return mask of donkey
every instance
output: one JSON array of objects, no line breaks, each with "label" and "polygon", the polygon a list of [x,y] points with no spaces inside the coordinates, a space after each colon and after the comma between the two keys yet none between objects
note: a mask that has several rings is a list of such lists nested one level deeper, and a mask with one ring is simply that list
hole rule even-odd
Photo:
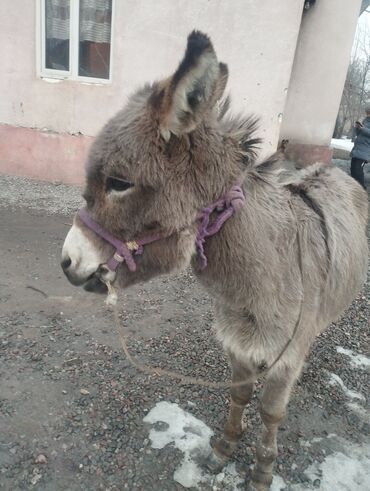
[{"label": "donkey", "polygon": [[227,66],[218,61],[209,36],[194,30],[188,38],[185,54],[175,73],[167,79],[146,86],[132,95],[125,107],[105,125],[93,143],[88,159],[84,198],[87,206],[76,215],[62,249],[62,269],[71,283],[94,292],[107,292],[107,280],[122,289],[155,276],[179,271],[191,265],[195,275],[215,299],[216,333],[230,359],[233,380],[229,416],[222,436],[214,445],[211,463],[221,464],[230,458],[242,433],[243,410],[251,398],[255,381],[263,375],[265,379],[260,404],[263,431],[256,455],[256,464],[248,484],[250,490],[267,491],[271,486],[273,465],[277,455],[277,430],[285,415],[289,396],[314,338],[346,309],[365,281],[368,254],[366,232],[368,206],[366,193],[353,179],[335,167],[316,163],[303,171],[281,172],[282,164],[277,157],[258,164],[256,158],[260,140],[255,136],[258,126],[255,119],[229,116],[228,102],[223,96],[228,76]]}]

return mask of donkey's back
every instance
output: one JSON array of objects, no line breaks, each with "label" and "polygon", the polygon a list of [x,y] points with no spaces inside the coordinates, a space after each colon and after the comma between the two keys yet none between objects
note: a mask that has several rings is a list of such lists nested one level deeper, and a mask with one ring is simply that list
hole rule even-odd
[{"label": "donkey's back", "polygon": [[289,188],[305,200],[305,206],[310,206],[321,221],[320,230],[314,229],[308,231],[307,239],[314,250],[320,236],[324,237],[327,255],[326,285],[323,292],[321,317],[322,327],[340,316],[364,283],[367,274],[368,246],[366,235],[366,230],[368,218],[368,204],[367,193],[355,180],[338,168],[321,164],[316,164],[306,169],[290,173],[290,179],[284,179]]}]

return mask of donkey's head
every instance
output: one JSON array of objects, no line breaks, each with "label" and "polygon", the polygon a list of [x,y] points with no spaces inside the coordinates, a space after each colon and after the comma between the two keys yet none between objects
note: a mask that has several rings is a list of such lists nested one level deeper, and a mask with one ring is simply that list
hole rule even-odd
[{"label": "donkey's head", "polygon": [[[221,121],[228,104],[219,104],[227,82],[228,71],[226,65],[219,63],[209,37],[195,30],[189,36],[185,55],[175,73],[167,79],[144,87],[131,97],[125,108],[106,124],[92,146],[87,165],[87,177],[84,195],[88,215],[111,235],[125,242],[152,236],[161,239],[146,246],[142,254],[136,258],[137,270],[133,272],[124,263],[117,271],[118,282],[122,286],[163,273],[186,267],[193,255],[199,210],[219,197],[241,177],[243,163],[253,158],[253,144],[258,141],[250,139],[253,123]],[[69,280],[76,285],[84,285],[88,291],[105,291],[105,286],[99,279],[116,280],[116,275],[102,267],[114,252],[112,246],[86,225],[78,214],[65,240],[62,255],[62,267]]]}]

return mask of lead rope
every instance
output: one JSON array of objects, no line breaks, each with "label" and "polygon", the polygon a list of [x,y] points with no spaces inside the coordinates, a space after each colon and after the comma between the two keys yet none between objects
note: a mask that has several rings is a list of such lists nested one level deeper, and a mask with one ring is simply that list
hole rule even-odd
[{"label": "lead rope", "polygon": [[[133,367],[145,374],[166,377],[188,385],[196,385],[212,389],[221,389],[238,387],[250,382],[250,378],[236,382],[213,382],[200,378],[185,376],[175,372],[157,367],[152,367],[144,364],[136,360],[131,354],[126,341],[127,337],[119,317],[117,305],[117,294],[111,283],[107,280],[108,295],[105,303],[113,307],[114,322],[124,354]],[[259,370],[258,375],[264,375],[275,366],[285,353],[295,337],[301,322],[303,307],[303,269],[301,240],[298,227],[298,222],[296,214],[290,201],[289,202],[290,208],[296,223],[297,231],[298,257],[298,262],[300,271],[302,288],[302,294],[300,302],[300,311],[292,335],[286,343],[278,356],[270,366]]]}]

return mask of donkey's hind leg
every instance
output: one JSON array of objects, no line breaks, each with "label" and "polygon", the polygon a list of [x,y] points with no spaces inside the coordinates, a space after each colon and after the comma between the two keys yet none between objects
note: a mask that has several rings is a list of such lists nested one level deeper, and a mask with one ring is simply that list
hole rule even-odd
[{"label": "donkey's hind leg", "polygon": [[277,433],[279,426],[284,419],[286,414],[286,409],[289,399],[291,390],[300,372],[301,366],[282,370],[268,375],[266,380],[261,398],[260,413],[263,424],[261,440],[256,453],[257,460],[249,486],[248,491],[268,491],[272,482],[272,473],[274,464],[278,453],[277,448]]},{"label": "donkey's hind leg", "polygon": [[232,382],[235,383],[247,381],[245,383],[231,388],[231,396],[229,414],[224,430],[223,436],[218,440],[216,440],[213,446],[213,450],[214,454],[210,460],[209,465],[214,471],[219,470],[232,455],[233,452],[242,436],[243,432],[242,419],[245,406],[250,400],[253,394],[254,387],[254,383],[256,379],[256,375],[238,362],[232,354],[229,354],[232,368]]}]

